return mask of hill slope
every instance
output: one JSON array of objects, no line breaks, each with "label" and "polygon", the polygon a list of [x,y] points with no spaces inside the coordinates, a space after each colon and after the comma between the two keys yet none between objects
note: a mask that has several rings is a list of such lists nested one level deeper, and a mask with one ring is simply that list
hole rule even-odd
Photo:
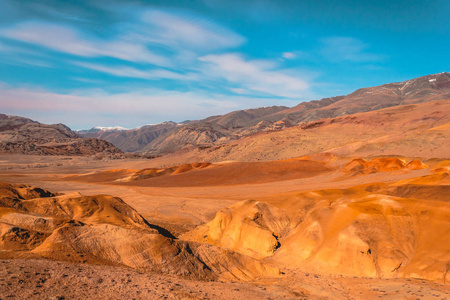
[{"label": "hill slope", "polygon": [[261,132],[223,144],[187,149],[160,159],[175,164],[181,164],[202,161],[214,162],[227,161],[262,161],[286,159],[319,153],[331,153],[343,156],[356,156],[365,157],[385,155],[432,158],[448,158],[450,151],[450,99],[422,103],[398,106],[367,112],[309,122],[279,131]]}]

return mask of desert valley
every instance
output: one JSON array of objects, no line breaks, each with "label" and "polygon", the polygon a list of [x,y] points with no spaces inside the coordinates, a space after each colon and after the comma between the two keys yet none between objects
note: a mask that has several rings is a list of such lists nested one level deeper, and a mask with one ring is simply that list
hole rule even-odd
[{"label": "desert valley", "polygon": [[445,72],[379,86],[362,88],[347,95],[300,103],[294,107],[276,106],[240,110],[199,120],[146,125],[135,129],[101,127],[75,131],[62,124],[48,125],[19,116],[0,114],[0,299],[382,299],[450,299],[450,74]]}]

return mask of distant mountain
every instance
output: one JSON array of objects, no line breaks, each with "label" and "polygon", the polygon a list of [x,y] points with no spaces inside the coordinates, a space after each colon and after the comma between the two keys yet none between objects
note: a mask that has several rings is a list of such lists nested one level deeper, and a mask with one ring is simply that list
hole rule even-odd
[{"label": "distant mountain", "polygon": [[[238,139],[247,134],[247,132],[242,132],[257,125],[265,117],[274,113],[287,109],[284,105],[259,108],[235,111],[224,115],[214,116],[198,121],[193,121],[183,126],[179,126],[158,137],[142,149],[141,151],[157,155],[171,153],[187,146],[208,146],[215,143],[223,143],[231,140]],[[273,122],[266,126],[273,130]]]},{"label": "distant mountain", "polygon": [[86,130],[74,130],[74,132],[80,135],[81,134],[88,134],[100,132],[116,132],[118,131],[129,130],[126,128],[118,126],[114,127],[103,127],[97,126],[99,127],[94,127],[90,129]]},{"label": "distant mountain", "polygon": [[[134,152],[142,150],[146,146],[160,136],[177,127],[177,123],[169,121],[153,125],[146,125],[133,129],[124,130],[122,129],[100,129],[106,127],[95,127],[89,130],[76,131],[80,136],[90,138],[97,138],[102,139],[114,144],[117,147],[123,151],[128,152]],[[114,128],[121,128],[119,127],[111,127]]]},{"label": "distant mountain", "polygon": [[101,153],[110,156],[123,154],[123,153],[112,144],[103,140],[92,138],[82,138],[74,132],[68,127],[62,124],[46,125],[23,117],[0,114],[0,152],[45,155],[92,155]]},{"label": "distant mountain", "polygon": [[313,121],[353,114],[373,111],[395,106],[418,103],[450,98],[450,73],[442,73],[425,76],[398,83],[390,83],[375,87],[363,88],[345,96],[338,96],[307,102],[303,102],[294,107],[274,106],[235,111],[224,115],[212,116],[202,120],[194,121],[186,121],[181,123],[169,122],[153,125],[147,125],[139,128],[127,130],[117,129],[101,129],[97,127],[87,131],[77,131],[82,137],[92,137],[104,139],[112,143],[122,150],[128,152],[142,152],[153,155],[159,155],[172,153],[187,147],[208,147],[214,145],[221,145],[259,132],[276,131]]}]

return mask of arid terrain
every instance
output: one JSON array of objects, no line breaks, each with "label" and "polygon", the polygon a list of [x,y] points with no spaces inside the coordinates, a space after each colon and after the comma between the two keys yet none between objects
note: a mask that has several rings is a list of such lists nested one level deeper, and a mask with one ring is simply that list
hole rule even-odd
[{"label": "arid terrain", "polygon": [[[2,297],[37,298],[44,293],[49,296],[81,299],[89,295],[105,299],[132,295],[136,299],[154,296],[173,298],[199,299],[282,298],[374,299],[380,296],[398,299],[446,299],[450,290],[448,286],[449,190],[449,161],[432,159],[423,161],[401,158],[384,158],[365,161],[344,159],[329,155],[316,156],[316,160],[304,159],[273,163],[273,169],[264,174],[269,165],[256,163],[233,163],[215,164],[177,174],[170,173],[155,177],[162,186],[151,185],[151,177],[132,181],[117,181],[139,172],[138,168],[155,169],[158,160],[128,160],[100,161],[82,157],[43,157],[3,155],[1,181],[9,181],[14,186],[2,185],[2,195],[10,195],[2,199],[2,284]],[[235,175],[249,169],[258,174],[255,179],[241,179],[241,185],[234,182]],[[282,180],[273,180],[277,169],[288,175]],[[211,170],[216,170],[223,183],[211,179]],[[17,183],[25,183],[43,188],[36,191]],[[75,284],[82,286],[73,293],[66,288]],[[187,186],[189,179],[196,183],[195,188]],[[14,197],[19,198],[12,204],[5,201]],[[104,194],[119,196],[122,201]],[[178,255],[170,254],[174,246]],[[217,248],[201,248],[206,244]],[[317,167],[316,172],[311,172],[310,167]]]},{"label": "arid terrain", "polygon": [[[6,148],[0,156],[0,299],[147,299],[151,298],[190,299],[450,299],[450,120],[449,75],[445,73],[412,81],[359,90],[347,96],[325,99],[289,109],[281,107],[230,114],[180,126],[171,123],[153,129],[152,144],[138,145],[136,136],[129,132],[124,137],[132,139],[135,149],[161,145],[157,158],[129,157],[93,133],[85,139],[61,125],[45,125],[15,118],[16,125],[0,130],[7,143],[21,143],[19,148]],[[213,140],[203,143],[205,127],[220,129]],[[119,132],[109,134],[117,140]],[[55,138],[42,131],[56,133]],[[379,106],[370,106],[376,100]]]}]

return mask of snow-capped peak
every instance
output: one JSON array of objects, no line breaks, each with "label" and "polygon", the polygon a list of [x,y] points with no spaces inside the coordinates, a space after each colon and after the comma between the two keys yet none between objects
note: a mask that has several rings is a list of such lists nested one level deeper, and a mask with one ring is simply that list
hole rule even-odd
[{"label": "snow-capped peak", "polygon": [[111,127],[107,127],[95,126],[97,127],[93,127],[93,129],[97,129],[103,131],[119,131],[128,130],[128,128],[126,128],[118,126]]},{"label": "snow-capped peak", "polygon": [[97,126],[87,130],[75,130],[75,132],[83,134],[84,133],[93,133],[102,131],[107,132],[114,132],[128,130],[127,128],[121,127],[120,126],[108,127]]}]

